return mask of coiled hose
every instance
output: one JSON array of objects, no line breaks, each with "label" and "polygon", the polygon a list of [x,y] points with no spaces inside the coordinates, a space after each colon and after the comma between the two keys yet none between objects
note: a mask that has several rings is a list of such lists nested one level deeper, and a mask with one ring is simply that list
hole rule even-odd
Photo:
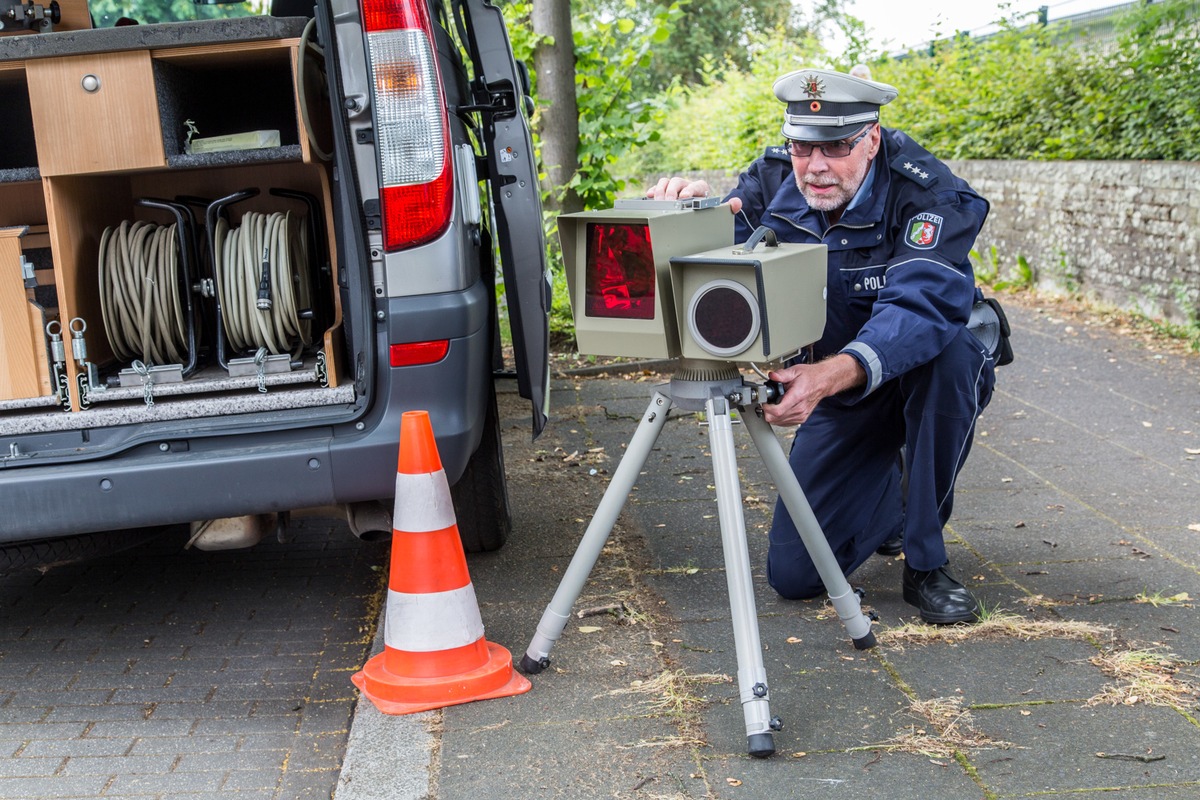
[{"label": "coiled hose", "polygon": [[98,265],[101,307],[106,335],[113,352],[122,361],[140,360],[149,365],[184,363],[187,359],[187,333],[179,277],[180,261],[176,224],[166,226],[140,221],[126,221],[117,226],[106,228],[101,237]]},{"label": "coiled hose", "polygon": [[306,222],[283,212],[263,213],[246,211],[239,227],[232,227],[223,217],[217,221],[214,237],[214,265],[226,337],[234,350],[245,351],[265,347],[272,355],[290,351],[294,360],[311,341],[311,293]]}]

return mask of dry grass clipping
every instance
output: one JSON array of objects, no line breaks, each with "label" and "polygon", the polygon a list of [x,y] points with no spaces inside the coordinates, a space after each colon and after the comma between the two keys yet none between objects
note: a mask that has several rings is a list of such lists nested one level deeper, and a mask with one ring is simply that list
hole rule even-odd
[{"label": "dry grass clipping", "polygon": [[1117,682],[1088,700],[1088,705],[1123,705],[1130,706],[1140,704],[1167,707],[1180,711],[1194,710],[1200,691],[1189,683],[1176,677],[1182,662],[1157,652],[1144,650],[1109,653],[1095,657],[1090,661]]},{"label": "dry grass clipping", "polygon": [[878,744],[855,749],[915,753],[932,758],[950,759],[960,752],[989,748],[1011,748],[1011,743],[992,739],[976,729],[970,710],[962,708],[962,699],[955,697],[912,702],[909,711],[922,720],[923,724],[912,726],[908,732],[898,735]]},{"label": "dry grass clipping", "polygon": [[664,671],[653,679],[633,681],[629,687],[609,691],[608,695],[644,694],[648,696],[646,703],[651,714],[662,715],[672,719],[679,731],[679,736],[651,742],[642,742],[636,746],[671,746],[690,745],[703,746],[708,743],[704,740],[701,713],[711,702],[698,692],[700,686],[733,683],[730,675],[705,673],[690,674],[681,669]]},{"label": "dry grass clipping", "polygon": [[992,612],[978,623],[967,625],[937,626],[920,623],[910,623],[880,631],[876,636],[880,643],[899,648],[906,644],[953,643],[998,638],[1016,638],[1024,640],[1047,638],[1057,638],[1091,640],[1110,637],[1113,629],[1107,627],[1083,622],[1059,620],[1033,620],[1008,612]]},{"label": "dry grass clipping", "polygon": [[651,696],[646,702],[652,712],[672,716],[683,716],[699,711],[708,705],[709,701],[695,692],[697,688],[705,685],[726,684],[732,682],[732,677],[724,674],[689,674],[681,670],[666,670],[654,678],[645,681],[639,680],[632,682],[629,687],[610,691],[608,695],[643,694]]}]

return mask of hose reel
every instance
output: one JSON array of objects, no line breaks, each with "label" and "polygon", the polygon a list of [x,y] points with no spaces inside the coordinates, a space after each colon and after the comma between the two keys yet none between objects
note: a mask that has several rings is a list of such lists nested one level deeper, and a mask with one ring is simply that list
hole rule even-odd
[{"label": "hose reel", "polygon": [[188,360],[188,326],[184,311],[184,297],[188,288],[179,286],[180,256],[177,224],[165,225],[141,221],[124,221],[118,226],[105,229],[101,239],[99,261],[100,299],[106,334],[114,354],[122,361],[140,360],[151,364],[184,363]]},{"label": "hose reel", "polygon": [[223,217],[218,219],[214,237],[214,265],[226,339],[238,351],[253,351],[263,346],[274,356],[290,351],[293,358],[298,358],[303,348],[311,343],[311,288],[309,282],[307,236],[304,221],[287,212],[264,213],[249,211],[243,215],[240,226],[234,227]]},{"label": "hose reel", "polygon": [[[258,189],[247,189],[216,201],[185,197],[172,201],[144,198],[136,201],[137,205],[168,211],[176,220],[170,224],[128,220],[104,230],[99,247],[98,273],[104,329],[114,356],[132,367],[122,371],[122,381],[110,376],[109,384],[122,384],[125,374],[140,367],[155,372],[172,365],[176,381],[189,377],[200,365],[202,350],[233,375],[247,374],[243,362],[254,362],[253,374],[271,373],[298,368],[303,351],[312,344],[314,324],[325,324],[326,313],[314,318],[314,292],[326,288],[313,264],[322,262],[320,232],[315,226],[320,204],[308,193],[272,188],[271,195],[303,201],[306,211],[247,211],[231,223],[228,206],[259,194]],[[206,230],[203,238],[189,205],[204,206]],[[216,324],[200,325],[206,315]],[[201,340],[202,328],[208,328],[209,336]]]},{"label": "hose reel", "polygon": [[[217,357],[221,365],[232,372],[228,349],[234,353],[241,352],[253,358],[261,376],[263,358],[288,354],[290,363],[297,361],[304,349],[312,343],[313,313],[312,228],[315,222],[289,212],[244,212],[238,225],[230,222],[227,209],[234,204],[259,195],[258,189],[246,189],[215,201],[208,206],[206,216],[213,273],[217,290]],[[309,200],[306,194],[272,189],[271,195]]]}]

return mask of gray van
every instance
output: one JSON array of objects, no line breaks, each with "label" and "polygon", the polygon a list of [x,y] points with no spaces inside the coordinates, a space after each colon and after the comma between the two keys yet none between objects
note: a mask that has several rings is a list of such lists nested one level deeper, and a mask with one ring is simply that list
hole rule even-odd
[{"label": "gray van", "polygon": [[[110,0],[0,0],[0,278],[0,567],[87,554],[88,550],[187,522],[195,547],[248,547],[304,509],[338,510],[356,535],[390,534],[400,415],[414,409],[428,410],[468,551],[501,547],[511,528],[493,381],[512,377],[531,406],[534,437],[547,421],[549,287],[536,165],[528,127],[528,77],[514,60],[501,13],[484,0],[276,0],[268,16],[241,6],[195,5],[195,20],[166,18],[185,4],[154,0],[122,10]],[[511,329],[511,358],[502,356],[500,304]]]}]

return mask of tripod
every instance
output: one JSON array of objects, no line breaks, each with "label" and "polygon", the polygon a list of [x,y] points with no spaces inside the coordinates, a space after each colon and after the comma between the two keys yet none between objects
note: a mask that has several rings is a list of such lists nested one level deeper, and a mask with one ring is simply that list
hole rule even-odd
[{"label": "tripod", "polygon": [[861,611],[860,595],[850,587],[769,424],[759,417],[760,406],[778,396],[775,386],[747,383],[733,365],[723,362],[684,360],[671,380],[668,394],[657,388],[552,599],[538,623],[537,630],[519,665],[524,673],[537,674],[550,665],[549,652],[564,630],[568,618],[633,486],[663,428],[671,408],[706,412],[738,669],[738,685],[751,757],[768,757],[775,752],[773,731],[782,730],[782,720],[770,715],[769,698],[753,592],[741,494],[732,429],[731,407],[737,407],[745,424],[814,563],[836,611],[858,650],[871,648],[876,644],[870,621]]}]

